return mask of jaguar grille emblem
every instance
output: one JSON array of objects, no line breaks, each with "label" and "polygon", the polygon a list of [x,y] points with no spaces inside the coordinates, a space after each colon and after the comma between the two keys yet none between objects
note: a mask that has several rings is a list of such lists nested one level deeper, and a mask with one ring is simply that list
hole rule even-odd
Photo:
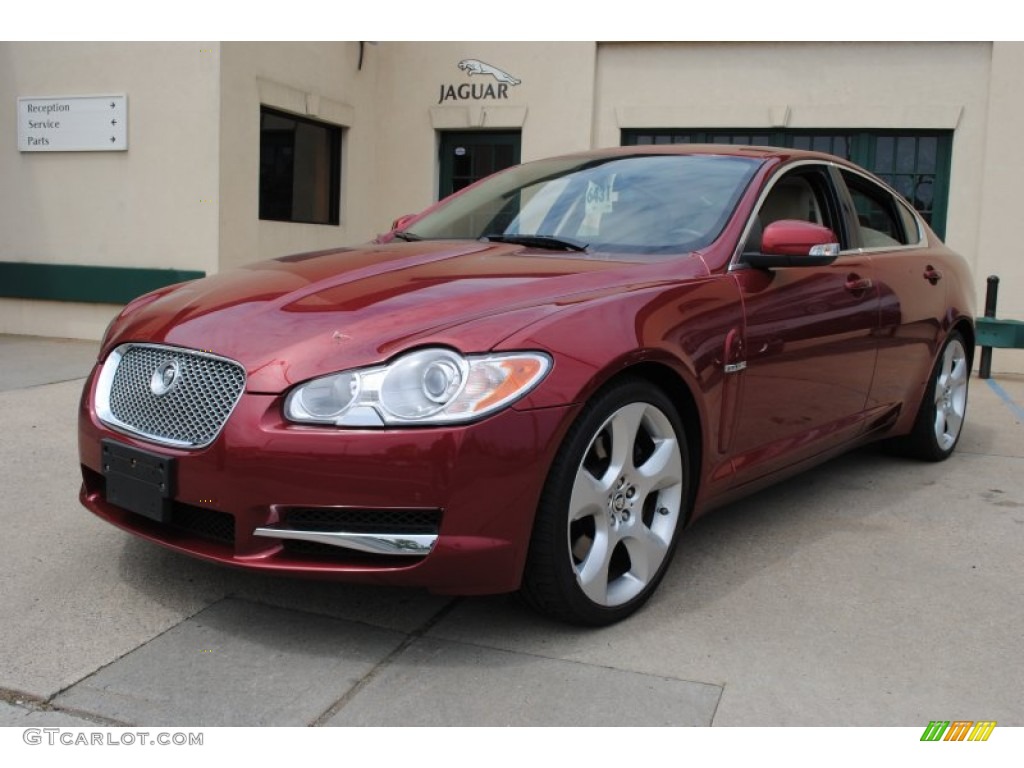
[{"label": "jaguar grille emblem", "polygon": [[181,368],[178,360],[169,360],[159,364],[153,373],[150,384],[150,388],[153,394],[159,397],[165,395],[174,389],[180,381],[181,377]]}]

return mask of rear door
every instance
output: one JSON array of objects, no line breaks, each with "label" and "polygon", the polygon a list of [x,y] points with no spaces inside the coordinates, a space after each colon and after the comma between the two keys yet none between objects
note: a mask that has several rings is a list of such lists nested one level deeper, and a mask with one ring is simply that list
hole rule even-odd
[{"label": "rear door", "polygon": [[917,403],[944,337],[943,327],[947,296],[945,277],[948,270],[944,249],[929,247],[924,229],[914,211],[893,192],[873,179],[850,169],[840,169],[839,175],[853,212],[852,233],[854,240],[873,261],[880,298],[879,356],[876,376],[871,390],[869,406],[880,418],[887,412],[895,416],[904,402]]}]

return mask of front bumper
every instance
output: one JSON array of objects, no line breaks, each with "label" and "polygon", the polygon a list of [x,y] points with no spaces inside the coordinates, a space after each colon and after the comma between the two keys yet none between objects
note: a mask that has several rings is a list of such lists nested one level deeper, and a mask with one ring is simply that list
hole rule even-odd
[{"label": "front bumper", "polygon": [[[96,515],[140,537],[205,560],[251,570],[351,581],[424,587],[439,593],[484,594],[514,591],[520,583],[535,512],[547,471],[575,410],[573,406],[521,411],[511,408],[475,424],[453,427],[365,430],[297,426],[283,421],[281,396],[245,393],[215,442],[202,450],[182,450],[154,444],[113,431],[97,420],[93,407],[96,371],[83,390],[79,416],[79,448],[83,477],[81,503]],[[104,438],[174,458],[176,478],[172,518],[165,524],[125,510],[106,501],[101,444]],[[329,518],[336,513],[346,520],[352,514],[361,521],[342,547],[329,542],[338,531],[319,523],[311,526],[324,537],[294,536],[295,519]],[[388,551],[406,528],[420,538],[405,552]],[[374,531],[374,520],[387,521]]]}]

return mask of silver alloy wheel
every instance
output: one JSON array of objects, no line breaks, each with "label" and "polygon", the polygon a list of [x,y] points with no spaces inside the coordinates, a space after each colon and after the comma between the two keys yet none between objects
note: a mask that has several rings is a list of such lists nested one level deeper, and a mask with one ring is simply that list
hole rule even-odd
[{"label": "silver alloy wheel", "polygon": [[963,344],[958,338],[953,338],[945,348],[942,361],[936,377],[934,395],[935,409],[934,432],[937,445],[943,451],[949,451],[955,445],[963,425],[966,409],[969,373],[966,353]]},{"label": "silver alloy wheel", "polygon": [[679,520],[684,486],[682,452],[672,423],[662,410],[647,402],[633,402],[618,409],[604,422],[591,439],[577,470],[571,494],[568,521],[569,554],[579,587],[591,602],[604,607],[620,606],[638,596],[655,579],[672,543]]}]

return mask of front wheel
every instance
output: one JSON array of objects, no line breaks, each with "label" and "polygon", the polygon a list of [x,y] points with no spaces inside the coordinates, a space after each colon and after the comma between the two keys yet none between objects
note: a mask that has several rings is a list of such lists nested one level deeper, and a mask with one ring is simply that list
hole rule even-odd
[{"label": "front wheel", "polygon": [[661,391],[642,380],[624,380],[602,391],[588,404],[568,433],[556,457],[543,492],[531,542],[522,594],[530,605],[549,616],[579,624],[602,625],[619,621],[637,610],[653,594],[669,562],[684,520],[684,506],[689,502],[688,444],[676,409]]}]

